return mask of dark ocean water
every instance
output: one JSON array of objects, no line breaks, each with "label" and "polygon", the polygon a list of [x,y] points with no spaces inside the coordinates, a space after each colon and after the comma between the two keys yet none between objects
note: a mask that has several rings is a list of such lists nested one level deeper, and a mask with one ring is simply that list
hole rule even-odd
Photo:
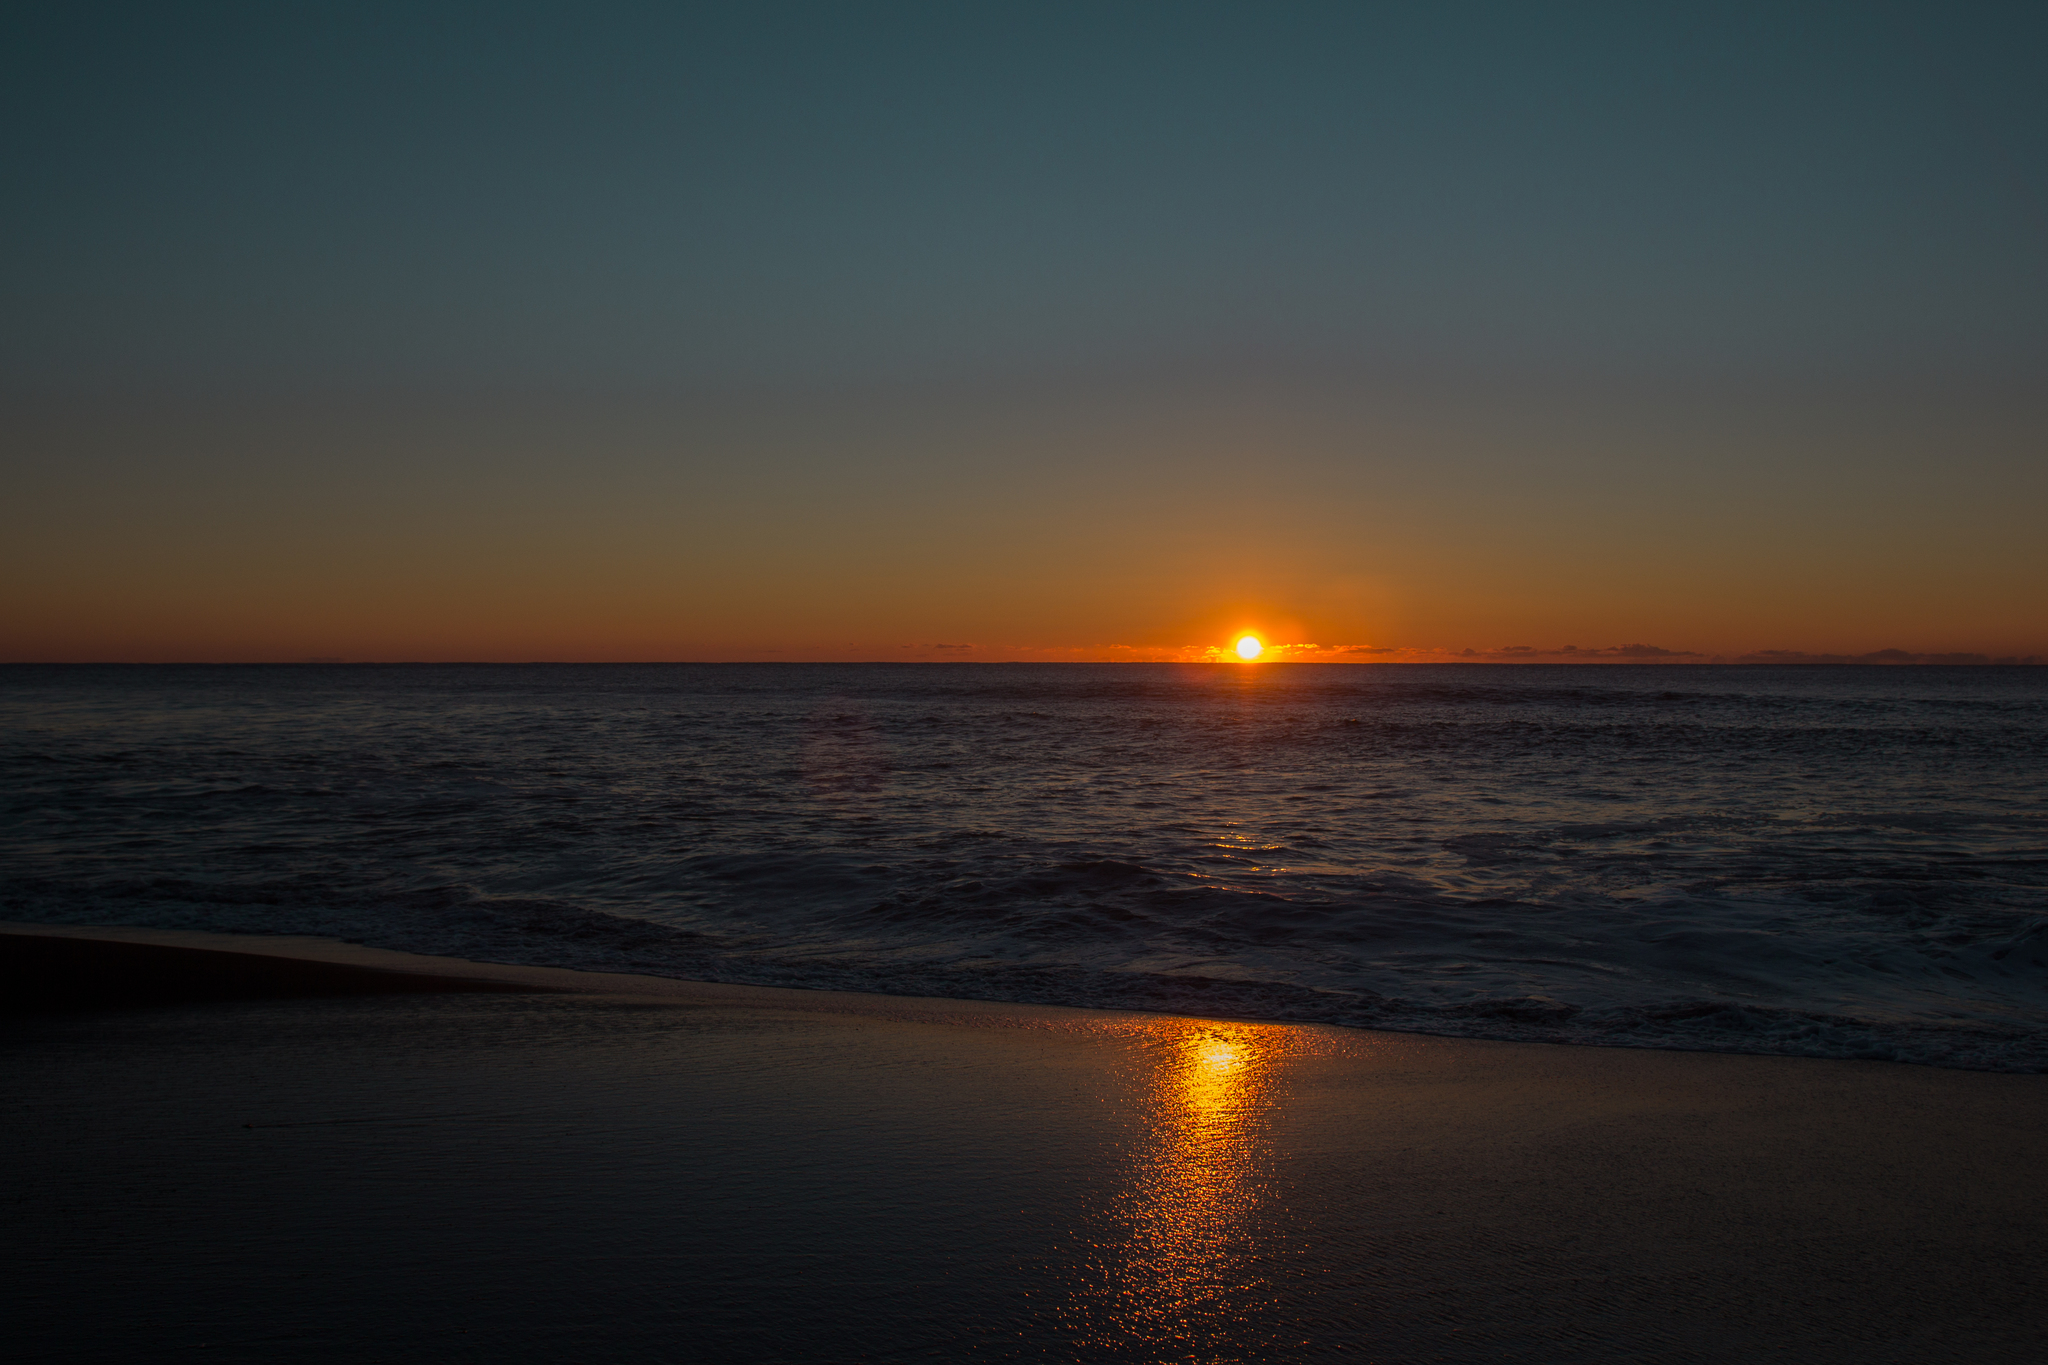
[{"label": "dark ocean water", "polygon": [[333,936],[409,951],[731,981],[1296,1019],[1471,1036],[1901,1060],[2006,1070],[2048,1068],[2048,668],[943,665],[16,666],[0,669],[0,918]]}]

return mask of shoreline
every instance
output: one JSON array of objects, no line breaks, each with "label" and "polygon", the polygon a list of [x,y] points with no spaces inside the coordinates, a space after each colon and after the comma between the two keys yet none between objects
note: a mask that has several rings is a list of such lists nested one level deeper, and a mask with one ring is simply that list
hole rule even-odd
[{"label": "shoreline", "polygon": [[[952,1020],[968,1016],[1004,1016],[1049,1021],[1078,1016],[1193,1017],[1165,1011],[994,1001],[727,983],[630,973],[499,963],[378,948],[310,935],[259,935],[122,926],[53,925],[0,920],[0,1011],[25,1014],[237,1000],[281,1000],[440,993],[556,994],[619,997],[680,1004]],[[1208,1014],[1201,1017],[1286,1028],[1345,1028],[1304,1022]],[[103,968],[120,974],[129,996],[98,986],[87,973]],[[36,997],[25,1010],[7,1008],[21,986],[34,986]],[[136,980],[146,972],[172,978],[143,984]]]},{"label": "shoreline", "polygon": [[[321,936],[0,921],[0,1014],[237,999],[278,999],[394,993],[531,991],[641,996],[684,1003],[744,1005],[909,1017],[1058,1013],[1200,1018],[1299,1028],[1328,1028],[1364,1034],[1663,1054],[1771,1058],[1788,1061],[1868,1061],[1970,1074],[2048,1075],[2038,1040],[2021,1059],[2001,1052],[2030,1035],[1965,1024],[1943,1031],[1950,1050],[1927,1052],[1925,1023],[1862,1020],[1766,1007],[1754,1011],[1852,1031],[1847,1043],[1829,1051],[1784,1049],[1734,1032],[1722,1038],[1686,1034],[1687,1018],[1746,1008],[1732,1003],[1682,1011],[1660,1034],[1642,1027],[1560,1036],[1555,1024],[1500,1017],[1473,1031],[1406,1027],[1357,1018],[1304,1016],[1286,1009],[1230,1009],[1230,982],[1202,981],[1223,998],[1131,999],[1091,1003],[903,993],[819,986],[736,983],[622,971],[495,962],[377,947]],[[1975,1051],[1953,1046],[1965,1037],[1979,1040]]]},{"label": "shoreline", "polygon": [[427,957],[316,939],[4,924],[0,953],[67,942],[75,968],[126,957],[168,972],[220,957],[275,995],[199,993],[138,1009],[60,1008],[0,1020],[18,1120],[0,1130],[0,1157],[18,1177],[21,1267],[7,1288],[24,1360],[107,1365],[195,1348],[220,1361],[660,1362],[684,1339],[704,1358],[825,1365],[851,1358],[1456,1362],[1627,1360],[1705,1365],[1784,1352],[1828,1365],[2029,1360],[2039,1342],[2048,1214],[2048,1078],[1859,1061],[1479,1040],[1315,1024],[729,985]]}]

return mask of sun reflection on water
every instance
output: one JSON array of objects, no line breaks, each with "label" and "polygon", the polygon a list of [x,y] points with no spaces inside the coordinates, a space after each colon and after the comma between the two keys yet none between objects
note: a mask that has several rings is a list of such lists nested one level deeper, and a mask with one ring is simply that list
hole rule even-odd
[{"label": "sun reflection on water", "polygon": [[1259,1138],[1263,1116],[1277,1100],[1280,1063],[1300,1042],[1293,1030],[1252,1024],[1166,1019],[1153,1028],[1152,1067],[1145,1083],[1151,1121],[1121,1194],[1117,1220],[1126,1234],[1108,1263],[1108,1335],[1118,1346],[1174,1359],[1205,1359],[1271,1292],[1258,1262],[1256,1216],[1265,1192]]}]

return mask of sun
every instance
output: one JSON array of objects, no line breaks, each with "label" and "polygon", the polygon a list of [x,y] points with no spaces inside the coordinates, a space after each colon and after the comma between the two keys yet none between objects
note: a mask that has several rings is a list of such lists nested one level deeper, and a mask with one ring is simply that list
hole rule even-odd
[{"label": "sun", "polygon": [[1248,662],[1256,659],[1263,651],[1264,647],[1261,641],[1254,635],[1246,634],[1235,642],[1235,651],[1241,659]]}]

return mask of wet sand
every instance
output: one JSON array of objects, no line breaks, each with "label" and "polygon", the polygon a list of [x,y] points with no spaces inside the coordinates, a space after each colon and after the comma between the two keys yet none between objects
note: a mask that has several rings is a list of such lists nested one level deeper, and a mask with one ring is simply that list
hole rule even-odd
[{"label": "wet sand", "polygon": [[867,1360],[1348,1361],[2013,1361],[2039,1358],[2048,1257],[2048,1079],[1849,1062],[1494,1043],[1227,1020],[745,988],[420,958],[316,940],[3,927],[12,1227],[4,1294],[13,1357],[25,1360],[791,1362]]}]

